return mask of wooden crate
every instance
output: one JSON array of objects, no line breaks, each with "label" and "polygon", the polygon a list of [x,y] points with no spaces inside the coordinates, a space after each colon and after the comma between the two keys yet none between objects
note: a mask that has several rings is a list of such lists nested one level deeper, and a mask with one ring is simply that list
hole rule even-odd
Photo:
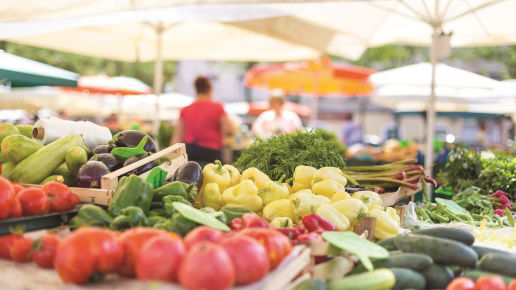
[{"label": "wooden crate", "polygon": [[[168,172],[167,177],[168,178],[172,176],[177,168],[188,161],[186,150],[184,143],[177,143],[145,158],[105,175],[101,177],[101,189],[90,188],[70,187],[71,191],[80,197],[81,202],[90,203],[101,205],[108,205],[118,184],[119,177],[139,167],[162,157],[168,157],[171,161],[158,166]],[[149,171],[139,176],[144,178],[151,172]],[[38,185],[25,185],[28,186],[40,186]]]}]

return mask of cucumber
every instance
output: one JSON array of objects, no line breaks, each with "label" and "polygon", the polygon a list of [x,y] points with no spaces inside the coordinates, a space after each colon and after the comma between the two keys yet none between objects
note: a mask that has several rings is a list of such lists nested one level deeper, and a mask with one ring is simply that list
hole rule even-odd
[{"label": "cucumber", "polygon": [[22,135],[11,135],[4,138],[0,145],[2,154],[7,160],[17,163],[34,153],[38,150],[44,146],[42,144],[32,139]]},{"label": "cucumber", "polygon": [[394,274],[395,278],[395,284],[392,289],[394,290],[399,289],[425,289],[426,283],[425,277],[421,274],[412,270],[408,269],[398,268],[390,268],[389,270]]},{"label": "cucumber", "polygon": [[490,272],[497,273],[508,276],[512,277],[516,277],[516,255],[508,254],[493,253],[489,253],[484,255],[479,261],[478,266],[480,270]]},{"label": "cucumber", "polygon": [[378,242],[377,244],[385,248],[386,250],[391,251],[398,250],[396,246],[394,244],[394,238],[387,238],[389,239],[385,239]]},{"label": "cucumber", "polygon": [[388,289],[392,288],[395,284],[395,277],[392,271],[388,269],[378,269],[372,271],[354,275],[343,277],[345,278],[332,280],[328,284],[328,290],[339,290],[343,289],[350,290],[379,290]]},{"label": "cucumber", "polygon": [[447,265],[456,265],[468,268],[472,268],[474,267],[478,257],[473,249],[461,243],[451,240],[421,235],[406,234],[404,235],[399,235],[395,237],[394,242],[397,247],[404,252],[411,253],[419,253],[428,255],[437,263]]},{"label": "cucumber", "polygon": [[326,281],[321,279],[316,279],[312,278],[305,281],[304,281],[297,286],[296,286],[295,290],[325,290],[326,288]]},{"label": "cucumber", "polygon": [[426,287],[429,289],[445,289],[448,284],[454,279],[454,275],[452,271],[449,267],[434,264],[420,273],[425,277],[426,281]]},{"label": "cucumber", "polygon": [[[426,255],[414,253],[403,253],[399,254],[393,255],[386,259],[377,260],[373,261],[374,268],[404,268],[419,271],[423,270],[429,267],[433,262],[432,258]],[[366,271],[365,267],[361,263],[353,269],[352,273],[360,273]]]},{"label": "cucumber", "polygon": [[11,179],[21,183],[38,184],[51,174],[60,164],[64,162],[66,152],[70,147],[84,145],[81,135],[77,134],[71,134],[46,145],[16,165],[11,175]]},{"label": "cucumber", "polygon": [[440,238],[449,239],[471,246],[474,242],[475,238],[472,233],[461,229],[446,227],[433,227],[431,228],[423,229],[412,232],[412,234],[424,235],[429,236]]},{"label": "cucumber", "polygon": [[20,134],[20,132],[18,128],[14,125],[10,123],[4,122],[0,122],[0,142],[2,142],[4,138],[10,135],[16,134]]},{"label": "cucumber", "polygon": [[506,275],[501,275],[497,273],[488,272],[476,270],[468,270],[464,272],[462,276],[464,276],[473,279],[475,282],[479,277],[484,276],[500,276],[504,281],[507,286],[514,278],[515,277],[504,276]]},{"label": "cucumber", "polygon": [[51,175],[59,175],[63,177],[64,179],[64,184],[70,186],[74,185],[75,181],[73,177],[71,175],[65,162],[63,162],[58,168],[51,173]]},{"label": "cucumber", "polygon": [[510,254],[510,252],[498,249],[480,246],[473,245],[472,247],[473,249],[477,254],[480,260],[484,255],[491,253]]},{"label": "cucumber", "polygon": [[4,178],[10,179],[11,174],[14,169],[16,165],[15,163],[11,162],[5,162],[4,164],[3,162],[1,169],[1,176],[6,177]]},{"label": "cucumber", "polygon": [[73,178],[74,177],[75,177],[80,167],[85,164],[88,160],[86,151],[81,147],[79,146],[76,146],[69,148],[65,155],[65,162],[69,171]]},{"label": "cucumber", "polygon": [[23,135],[29,138],[32,138],[33,136],[32,131],[33,133],[34,126],[30,125],[16,125],[21,135]]},{"label": "cucumber", "polygon": [[64,183],[64,179],[63,176],[59,175],[53,175],[49,176],[42,181],[41,184],[42,185],[46,183],[56,181],[54,182]]}]

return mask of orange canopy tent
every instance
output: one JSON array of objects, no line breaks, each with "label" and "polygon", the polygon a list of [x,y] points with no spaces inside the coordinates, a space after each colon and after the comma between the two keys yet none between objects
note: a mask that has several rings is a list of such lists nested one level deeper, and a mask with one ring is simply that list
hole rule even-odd
[{"label": "orange canopy tent", "polygon": [[93,76],[81,76],[78,80],[78,85],[74,88],[63,87],[63,90],[68,91],[76,91],[94,94],[128,95],[149,94],[152,92],[151,88],[144,83],[137,79],[129,77],[117,76],[119,77],[112,77],[105,75],[95,75]]},{"label": "orange canopy tent", "polygon": [[244,80],[246,86],[253,88],[258,88],[268,90],[280,89],[289,94],[305,95],[312,96],[312,125],[314,125],[317,117],[317,97],[324,96],[336,96],[347,97],[366,96],[373,92],[373,86],[369,81],[369,76],[376,71],[367,68],[352,66],[334,65],[329,57],[322,57],[321,59],[313,61],[303,62],[265,64],[254,65],[246,74]]},{"label": "orange canopy tent", "polygon": [[[287,102],[283,105],[285,109],[296,113],[297,114],[302,117],[307,117],[311,115],[311,110],[308,106],[291,102]],[[259,102],[254,102],[250,104],[248,112],[248,114],[253,115],[258,115],[270,109],[269,102],[267,101],[257,101]]]}]

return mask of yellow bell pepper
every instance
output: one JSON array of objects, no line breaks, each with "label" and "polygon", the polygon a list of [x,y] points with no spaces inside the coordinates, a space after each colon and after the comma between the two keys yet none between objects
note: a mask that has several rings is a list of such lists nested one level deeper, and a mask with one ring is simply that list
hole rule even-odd
[{"label": "yellow bell pepper", "polygon": [[229,164],[225,164],[227,165],[223,165],[222,168],[227,170],[230,175],[230,183],[228,187],[234,186],[238,184],[240,181],[241,174],[240,173],[237,168]]},{"label": "yellow bell pepper", "polygon": [[290,195],[289,190],[289,189],[286,183],[282,183],[282,181],[285,176],[281,176],[283,177],[278,181],[274,181],[270,180],[267,184],[266,188],[259,192],[262,198],[264,205],[266,205],[273,201],[282,199],[286,199]]},{"label": "yellow bell pepper", "polygon": [[311,181],[313,176],[317,170],[317,169],[314,168],[310,166],[309,166],[300,165],[295,168],[293,179],[294,177],[292,189],[294,193],[300,190],[305,189],[310,189],[311,187]]},{"label": "yellow bell pepper", "polygon": [[255,184],[259,191],[265,189],[270,179],[267,175],[256,168],[254,166],[243,171],[240,180],[241,182],[245,180],[251,180]]},{"label": "yellow bell pepper", "polygon": [[364,202],[369,210],[376,208],[380,208],[383,207],[383,201],[378,193],[370,191],[357,191],[359,192],[355,192],[352,196],[352,198],[356,198],[359,199]]},{"label": "yellow bell pepper", "polygon": [[247,179],[241,182],[237,185],[229,188],[225,190],[222,194],[222,201],[224,205],[231,206],[235,206],[247,208],[253,211],[258,211],[262,209],[263,202],[260,196],[258,196],[258,190],[255,184],[251,180]]},{"label": "yellow bell pepper", "polygon": [[350,223],[349,219],[335,208],[330,205],[326,204],[322,204],[324,205],[319,206],[316,212],[316,214],[317,214],[326,219],[334,225],[336,226],[337,230],[342,231],[344,231],[348,229],[350,225]]},{"label": "yellow bell pepper", "polygon": [[391,217],[388,213],[379,209],[373,209],[369,211],[369,216],[376,218],[376,222],[375,226],[374,237],[381,240],[387,239],[396,236],[400,232],[400,228],[397,222],[393,219]]},{"label": "yellow bell pepper", "polygon": [[364,216],[368,213],[368,209],[366,205],[362,201],[358,199],[349,198],[349,199],[340,200],[335,202],[331,203],[331,205],[348,218],[352,225],[359,217]]},{"label": "yellow bell pepper", "polygon": [[273,228],[293,228],[294,226],[292,219],[289,217],[276,217],[270,222],[270,226]]},{"label": "yellow bell pepper", "polygon": [[325,196],[329,198],[333,197],[334,194],[338,192],[345,191],[345,187],[336,181],[334,180],[322,180],[322,181],[315,183],[312,187],[312,191],[314,194],[321,195]]},{"label": "yellow bell pepper", "polygon": [[203,169],[203,184],[195,200],[195,206],[201,206],[203,193],[204,193],[204,188],[206,184],[210,183],[214,183],[218,184],[220,192],[222,192],[229,187],[230,183],[230,175],[228,171],[224,169],[220,161],[216,159],[215,163],[211,163],[206,165]]},{"label": "yellow bell pepper", "polygon": [[281,200],[276,200],[271,202],[264,207],[263,210],[263,218],[264,218],[268,221],[270,221],[277,217],[288,217],[292,219],[294,218],[294,212],[291,203],[288,199],[279,199]]},{"label": "yellow bell pepper", "polygon": [[294,194],[291,200],[292,206],[294,210],[294,213],[296,217],[296,220],[300,220],[303,216],[317,212],[318,207],[324,204],[330,204],[330,199],[324,196],[320,195],[316,195],[308,191],[301,191]]},{"label": "yellow bell pepper", "polygon": [[219,187],[217,183],[208,183],[204,186],[204,190],[202,198],[202,203],[203,207],[210,207],[216,210],[220,209],[223,206],[221,198],[222,196]]},{"label": "yellow bell pepper", "polygon": [[333,180],[339,183],[343,186],[346,186],[347,182],[347,180],[342,174],[342,173],[341,169],[334,167],[325,167],[318,169],[316,173],[314,173],[311,183],[313,185],[321,181],[326,180]]},{"label": "yellow bell pepper", "polygon": [[340,191],[336,193],[331,197],[331,201],[334,202],[341,200],[349,199],[352,197],[345,191]]},{"label": "yellow bell pepper", "polygon": [[399,225],[400,223],[400,217],[397,212],[395,208],[391,207],[386,207],[385,210],[393,220],[395,220]]}]

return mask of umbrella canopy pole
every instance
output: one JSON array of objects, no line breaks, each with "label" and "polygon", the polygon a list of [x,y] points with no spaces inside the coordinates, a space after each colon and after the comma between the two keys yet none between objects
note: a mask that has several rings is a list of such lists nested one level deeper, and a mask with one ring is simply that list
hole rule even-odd
[{"label": "umbrella canopy pole", "polygon": [[160,121],[160,98],[163,82],[163,69],[162,42],[163,34],[165,29],[162,23],[160,23],[155,27],[156,37],[156,56],[154,70],[154,81],[153,86],[154,94],[156,95],[155,112],[153,128],[153,133],[157,135],[159,129]]},{"label": "umbrella canopy pole", "polygon": [[437,54],[437,43],[439,35],[438,27],[434,27],[434,31],[432,37],[432,42],[430,52],[431,63],[432,67],[431,74],[430,94],[427,107],[427,118],[426,122],[427,128],[426,136],[425,159],[425,170],[427,175],[431,177],[432,175],[433,155],[433,143],[435,132],[435,120],[436,116],[435,109],[435,102],[436,98],[435,94],[436,78]]}]

